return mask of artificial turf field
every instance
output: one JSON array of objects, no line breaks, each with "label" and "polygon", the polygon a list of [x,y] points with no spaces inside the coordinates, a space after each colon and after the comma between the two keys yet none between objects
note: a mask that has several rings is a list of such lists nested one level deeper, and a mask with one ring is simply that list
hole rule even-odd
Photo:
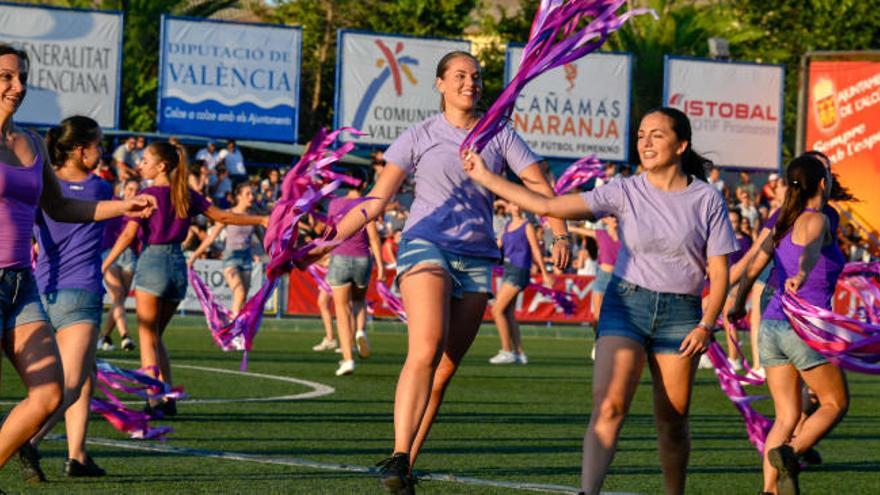
[{"label": "artificial turf field", "polygon": [[[392,399],[405,348],[404,326],[393,322],[371,323],[374,354],[369,360],[359,362],[354,376],[334,377],[338,354],[311,351],[323,333],[314,319],[265,320],[250,359],[249,372],[316,382],[314,386],[267,377],[248,376],[202,369],[238,370],[240,354],[219,352],[210,338],[202,317],[175,317],[165,337],[172,355],[174,382],[184,385],[193,402],[180,402],[178,418],[165,422],[176,429],[165,442],[131,441],[97,416],[91,423],[89,452],[110,475],[100,480],[67,480],[59,474],[66,452],[61,424],[41,447],[43,467],[51,482],[35,487],[22,485],[14,460],[0,472],[0,488],[9,493],[340,493],[381,493],[373,475],[358,471],[389,455],[392,444]],[[498,341],[493,327],[486,324],[455,379],[416,469],[438,476],[452,474],[462,481],[422,480],[418,493],[461,494],[537,493],[512,485],[534,484],[570,487],[572,494],[579,482],[581,442],[591,407],[590,391],[592,334],[587,327],[524,327],[524,342],[530,361],[527,366],[492,366],[486,360],[497,351]],[[762,487],[758,456],[746,437],[741,418],[719,388],[712,370],[698,372],[691,415],[693,443],[687,493],[754,494]],[[852,401],[848,416],[819,447],[825,463],[800,475],[804,494],[844,493],[849,495],[880,492],[880,378],[849,374]],[[663,493],[651,410],[649,377],[646,371],[624,428],[617,454],[604,487],[608,492]],[[7,361],[3,375],[2,400],[6,411],[24,392]],[[310,393],[313,397],[277,401],[195,403],[205,399],[266,398]],[[99,352],[99,358],[136,360],[136,353]],[[136,367],[132,362],[116,361],[125,367]],[[765,400],[758,407],[769,413]]]}]

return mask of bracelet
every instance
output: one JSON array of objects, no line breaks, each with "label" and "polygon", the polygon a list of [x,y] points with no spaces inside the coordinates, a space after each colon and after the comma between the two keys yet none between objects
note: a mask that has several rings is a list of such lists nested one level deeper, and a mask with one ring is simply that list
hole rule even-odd
[{"label": "bracelet", "polygon": [[552,241],[552,245],[556,246],[554,245],[558,242],[563,241],[569,242],[569,238],[568,234],[561,234],[559,235],[555,235]]},{"label": "bracelet", "polygon": [[711,333],[713,329],[712,330],[711,326],[701,321],[701,322],[698,323],[697,327],[706,330],[706,331]]}]

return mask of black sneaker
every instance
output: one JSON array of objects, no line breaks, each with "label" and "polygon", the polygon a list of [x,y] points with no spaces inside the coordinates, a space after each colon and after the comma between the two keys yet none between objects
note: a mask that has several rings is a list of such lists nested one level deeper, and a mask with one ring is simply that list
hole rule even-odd
[{"label": "black sneaker", "polygon": [[38,450],[30,442],[26,442],[17,452],[17,459],[20,469],[22,480],[28,483],[35,484],[48,481],[40,466],[40,456]]},{"label": "black sneaker", "polygon": [[71,477],[102,477],[106,475],[106,471],[97,465],[90,456],[86,455],[85,463],[81,463],[74,459],[68,459],[65,461],[63,471],[66,476]]},{"label": "black sneaker", "polygon": [[121,340],[121,346],[123,350],[128,351],[132,351],[136,349],[136,345],[132,339],[128,336],[126,334]]},{"label": "black sneaker", "polygon": [[161,410],[164,417],[173,417],[177,415],[176,401],[172,399],[166,399],[160,403],[157,407]]},{"label": "black sneaker", "polygon": [[818,451],[811,447],[807,450],[798,456],[800,461],[804,464],[816,466],[822,464],[822,457]]},{"label": "black sneaker", "polygon": [[777,495],[799,495],[798,475],[800,471],[800,464],[797,456],[791,446],[784,444],[768,451],[768,460],[773,467],[778,470],[777,487]]},{"label": "black sneaker", "polygon": [[395,453],[389,458],[383,460],[378,463],[380,477],[380,484],[390,493],[397,495],[410,495],[415,494],[415,478],[411,475],[411,471],[409,463],[409,455],[405,453]]}]

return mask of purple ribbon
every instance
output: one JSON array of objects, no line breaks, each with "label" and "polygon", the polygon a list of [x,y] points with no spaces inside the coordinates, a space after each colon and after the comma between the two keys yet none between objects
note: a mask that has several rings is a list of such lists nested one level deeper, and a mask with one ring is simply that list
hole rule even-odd
[{"label": "purple ribbon", "polygon": [[[635,9],[617,16],[616,12],[627,2],[623,0],[542,0],[533,22],[528,42],[523,51],[522,61],[516,74],[501,94],[464,140],[461,146],[462,151],[471,150],[482,151],[489,141],[508,124],[514,108],[516,99],[527,83],[546,72],[580,58],[598,49],[609,35],[618,29],[632,16],[648,13],[656,15],[651,9]],[[580,20],[592,19],[584,28],[577,30]]]},{"label": "purple ribbon", "polygon": [[554,191],[555,195],[563,195],[595,178],[597,178],[603,175],[603,164],[598,159],[594,153],[578,160],[571,165],[555,180]]},{"label": "purple ribbon", "polygon": [[329,219],[322,217],[329,227],[322,238],[298,245],[296,225],[303,217],[314,212],[317,205],[333,193],[343,183],[358,185],[360,180],[333,171],[331,167],[355,146],[353,142],[345,143],[335,150],[328,149],[335,141],[339,133],[346,131],[356,135],[362,135],[361,131],[348,127],[330,132],[320,129],[299,160],[284,177],[281,187],[281,195],[270,215],[270,220],[264,240],[264,247],[270,258],[266,268],[265,279],[261,287],[244,305],[238,314],[234,315],[215,299],[209,288],[193,270],[189,270],[189,277],[195,293],[204,311],[211,336],[223,351],[243,351],[241,370],[247,369],[248,355],[261,323],[264,309],[272,293],[279,283],[281,276],[293,269],[295,262],[303,258],[315,247],[337,244],[343,239],[329,241],[335,233],[334,225],[340,216]]},{"label": "purple ribbon", "polygon": [[[115,392],[127,393],[149,401],[159,401],[165,399],[181,399],[185,397],[182,387],[173,387],[141,370],[122,369],[98,358],[96,362],[97,373],[96,388],[105,395],[105,399],[93,397],[90,402],[91,411],[101,414],[115,429],[128,433],[134,439],[163,439],[166,434],[171,432],[172,428],[167,426],[159,427],[151,426],[149,422],[153,417],[147,413],[130,409],[116,396]],[[151,372],[157,372],[154,366]]]},{"label": "purple ribbon", "polygon": [[[558,308],[562,310],[564,314],[569,315],[574,314],[577,305],[573,302],[574,295],[570,293],[546,287],[540,284],[535,283],[530,280],[525,289],[531,289],[551,299]],[[493,272],[499,276],[503,274],[503,268],[497,266],[493,268]]]},{"label": "purple ribbon", "polygon": [[394,313],[403,323],[407,323],[407,316],[402,302],[400,298],[390,290],[383,280],[377,280],[376,285],[377,291],[384,306]]}]

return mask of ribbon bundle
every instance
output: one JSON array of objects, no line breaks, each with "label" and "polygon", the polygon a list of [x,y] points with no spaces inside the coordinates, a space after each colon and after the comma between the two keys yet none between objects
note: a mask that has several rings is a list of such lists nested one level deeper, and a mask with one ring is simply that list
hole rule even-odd
[{"label": "ribbon bundle", "polygon": [[[545,72],[578,59],[598,49],[609,35],[618,29],[632,16],[652,12],[646,9],[633,10],[620,15],[615,14],[627,0],[542,0],[532,24],[529,40],[523,51],[522,61],[516,74],[494,103],[467,136],[461,146],[461,151],[472,150],[481,152],[489,141],[507,125],[513,110],[517,96],[528,83]],[[585,27],[578,29],[580,21],[591,19]]]},{"label": "ribbon bundle", "polygon": [[[526,288],[531,289],[553,300],[554,304],[559,308],[567,315],[573,315],[576,309],[576,305],[573,301],[573,294],[559,290],[549,288],[537,283],[535,283],[530,280]],[[501,276],[503,273],[503,268],[497,266],[492,270],[496,275]]]},{"label": "ribbon bundle", "polygon": [[[326,240],[335,232],[334,224],[338,217],[331,219],[315,213],[316,206],[344,183],[356,185],[361,181],[332,171],[331,166],[354,147],[354,142],[345,143],[335,150],[328,149],[340,132],[348,131],[356,135],[362,134],[353,128],[342,128],[331,132],[324,129],[319,130],[300,159],[285,176],[281,188],[281,197],[272,211],[264,241],[264,248],[271,258],[266,268],[266,279],[257,293],[247,300],[239,314],[235,315],[216,301],[208,288],[195,271],[189,270],[190,281],[205,313],[206,319],[213,338],[224,351],[237,350],[244,351],[241,368],[247,368],[247,358],[262,319],[264,307],[283,274],[290,271],[296,261],[302,259],[314,248],[338,242]],[[324,237],[297,245],[297,223],[306,215],[311,213],[329,226]]]},{"label": "ribbon bundle", "polygon": [[106,399],[92,398],[90,404],[91,410],[101,415],[118,430],[128,433],[132,438],[143,439],[161,439],[173,429],[169,427],[152,427],[149,422],[152,416],[147,413],[130,409],[117,397],[114,391],[135,395],[144,400],[157,401],[164,399],[179,399],[184,397],[182,386],[173,388],[167,384],[141,371],[122,369],[98,358],[96,363],[97,373],[96,388],[105,394]]},{"label": "ribbon bundle", "polygon": [[594,153],[578,160],[571,165],[556,179],[553,192],[557,195],[563,195],[595,178],[599,177],[604,173],[602,164],[598,159]]}]

